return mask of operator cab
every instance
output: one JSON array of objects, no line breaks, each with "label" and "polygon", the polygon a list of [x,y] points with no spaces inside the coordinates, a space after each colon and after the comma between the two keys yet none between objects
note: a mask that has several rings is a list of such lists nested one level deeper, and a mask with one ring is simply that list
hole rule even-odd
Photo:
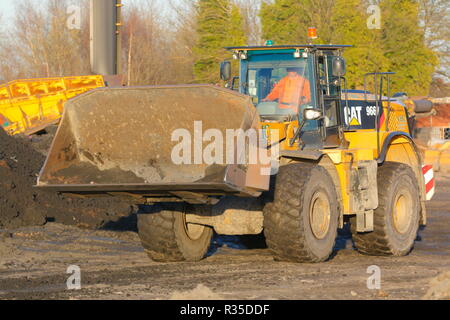
[{"label": "operator cab", "polygon": [[[342,143],[339,131],[342,127],[341,114],[341,95],[345,72],[345,62],[342,56],[342,49],[351,46],[339,45],[294,45],[288,46],[229,47],[227,49],[233,52],[233,58],[240,61],[239,78],[234,78],[232,88],[251,97],[261,117],[264,122],[289,122],[295,120],[303,124],[302,131],[302,140],[306,148],[315,149],[319,148],[338,147]],[[231,79],[231,62],[225,60],[221,67],[221,73],[222,79],[227,81]],[[319,117],[306,119],[304,110],[312,110],[319,111]],[[236,85],[236,80],[240,82]]]}]

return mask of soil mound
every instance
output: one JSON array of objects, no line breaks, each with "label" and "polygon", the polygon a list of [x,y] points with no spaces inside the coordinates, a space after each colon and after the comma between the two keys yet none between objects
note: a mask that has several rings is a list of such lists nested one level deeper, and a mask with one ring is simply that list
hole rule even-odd
[{"label": "soil mound", "polygon": [[[78,199],[65,197],[57,194],[38,190],[34,188],[38,174],[44,163],[45,157],[42,151],[42,142],[38,137],[36,147],[31,139],[23,137],[11,137],[0,128],[0,229],[34,225],[42,225],[49,221],[89,228],[98,228],[115,222],[130,215],[132,211],[130,204],[113,198],[99,199]],[[50,137],[45,136],[47,146]]]}]

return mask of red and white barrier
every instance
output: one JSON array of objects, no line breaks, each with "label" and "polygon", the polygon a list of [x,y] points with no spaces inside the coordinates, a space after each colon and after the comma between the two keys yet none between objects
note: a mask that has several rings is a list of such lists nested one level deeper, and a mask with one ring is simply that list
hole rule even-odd
[{"label": "red and white barrier", "polygon": [[422,170],[424,177],[425,182],[426,198],[427,201],[430,201],[433,197],[435,193],[435,181],[433,169],[432,165],[423,165]]}]

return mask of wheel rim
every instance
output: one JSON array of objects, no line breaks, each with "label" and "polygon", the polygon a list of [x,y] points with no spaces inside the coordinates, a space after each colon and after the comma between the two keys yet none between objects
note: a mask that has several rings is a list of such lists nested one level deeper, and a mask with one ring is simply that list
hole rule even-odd
[{"label": "wheel rim", "polygon": [[192,240],[196,240],[200,239],[203,234],[205,227],[205,226],[197,224],[189,223],[186,222],[186,215],[184,215],[184,224],[186,235]]},{"label": "wheel rim", "polygon": [[327,235],[329,231],[330,227],[331,217],[331,212],[330,203],[326,194],[322,192],[317,192],[313,197],[311,202],[310,211],[310,221],[311,229],[315,237],[320,240],[324,239]]},{"label": "wheel rim", "polygon": [[408,192],[399,193],[395,199],[393,210],[393,221],[394,227],[399,234],[404,234],[408,232],[411,222],[412,208],[412,204],[411,197]]}]

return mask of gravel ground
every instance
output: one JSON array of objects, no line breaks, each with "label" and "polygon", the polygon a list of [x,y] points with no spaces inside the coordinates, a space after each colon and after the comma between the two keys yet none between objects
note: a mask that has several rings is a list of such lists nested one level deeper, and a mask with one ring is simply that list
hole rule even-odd
[{"label": "gravel ground", "polygon": [[[299,264],[274,262],[267,249],[250,248],[242,250],[242,242],[233,237],[216,237],[209,257],[202,262],[166,264],[156,263],[149,260],[141,247],[137,234],[133,232],[95,231],[53,223],[38,227],[31,227],[9,230],[0,230],[0,299],[313,299],[450,299],[450,176],[438,178],[438,193],[428,205],[430,223],[420,233],[413,252],[408,257],[371,257],[361,255],[354,250],[349,235],[343,231],[339,237],[336,254],[329,262],[318,264]],[[67,290],[66,283],[69,276],[66,272],[70,265],[80,266],[82,290]],[[381,270],[381,290],[367,290],[368,267],[373,265],[379,266]]]}]

